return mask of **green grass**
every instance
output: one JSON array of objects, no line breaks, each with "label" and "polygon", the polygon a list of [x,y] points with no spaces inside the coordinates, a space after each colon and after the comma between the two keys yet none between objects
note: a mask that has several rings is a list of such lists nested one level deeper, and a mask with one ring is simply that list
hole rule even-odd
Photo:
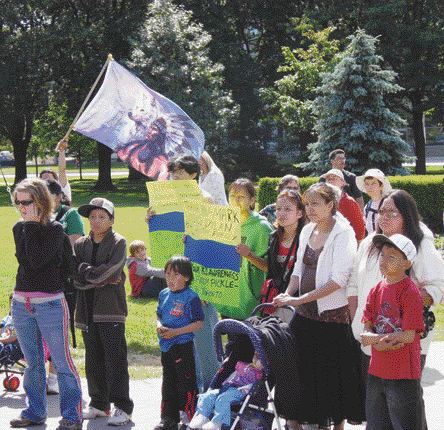
[{"label": "green grass", "polygon": [[[132,377],[143,378],[160,376],[160,355],[157,337],[155,332],[156,320],[156,301],[152,299],[134,299],[128,296],[128,309],[129,313],[126,325],[126,333],[130,354],[130,373]],[[132,240],[139,239],[147,241],[147,227],[144,220],[147,204],[147,195],[145,183],[141,181],[134,183],[130,183],[125,179],[117,179],[113,181],[119,190],[115,193],[99,193],[103,196],[113,201],[116,206],[116,213],[115,230],[126,237],[128,245]],[[13,289],[17,265],[11,228],[18,219],[18,215],[10,203],[9,197],[4,186],[0,186],[0,236],[3,246],[0,264],[0,316],[7,314],[8,298]],[[76,206],[86,203],[94,196],[99,195],[91,190],[95,180],[87,180],[83,181],[71,181],[73,189],[74,202]],[[74,355],[81,374],[85,374],[83,361],[84,349],[81,332],[77,331],[78,348]],[[130,288],[128,280],[125,285],[129,295]]]},{"label": "green grass", "polygon": [[[128,169],[126,164],[121,162],[112,162],[112,172],[121,171],[125,176]],[[97,172],[97,163],[84,163],[82,166],[82,173],[93,172]],[[38,170],[39,172],[43,170],[50,169],[58,172],[58,165],[39,165]],[[79,168],[75,164],[71,163],[67,163],[66,168],[68,172],[79,172]],[[6,175],[11,174],[11,175],[15,174],[15,167],[2,167],[3,173]],[[29,175],[35,174],[35,165],[31,165],[27,164],[27,171]]]}]

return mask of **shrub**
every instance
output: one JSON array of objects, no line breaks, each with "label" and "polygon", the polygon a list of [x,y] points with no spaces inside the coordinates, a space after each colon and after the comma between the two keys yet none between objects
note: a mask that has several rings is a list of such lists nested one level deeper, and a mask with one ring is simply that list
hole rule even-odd
[{"label": "shrub", "polygon": [[[389,178],[392,187],[402,189],[410,193],[417,203],[419,211],[425,223],[435,232],[443,232],[443,221],[442,216],[444,208],[444,175],[412,175],[410,176],[393,176]],[[275,202],[277,195],[276,188],[280,178],[270,178],[266,177],[259,180],[257,195],[258,204],[260,209],[269,204]],[[302,192],[306,190],[310,185],[318,181],[318,177],[306,177],[299,180]],[[363,198],[367,199],[366,194]]]}]

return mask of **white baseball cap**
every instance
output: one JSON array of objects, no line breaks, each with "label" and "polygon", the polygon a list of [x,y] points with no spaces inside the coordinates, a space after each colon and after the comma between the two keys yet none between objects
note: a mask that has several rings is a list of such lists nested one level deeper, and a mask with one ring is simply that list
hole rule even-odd
[{"label": "white baseball cap", "polygon": [[416,256],[417,252],[415,247],[413,243],[410,239],[403,235],[399,234],[395,234],[389,237],[382,234],[376,234],[373,238],[373,242],[375,246],[380,250],[384,244],[388,244],[395,247],[404,254],[408,261],[412,262]]},{"label": "white baseball cap", "polygon": [[364,175],[356,177],[356,184],[359,190],[366,193],[365,186],[364,182],[367,177],[372,177],[380,181],[383,185],[383,190],[382,194],[387,195],[392,189],[392,188],[387,178],[384,174],[380,169],[373,168],[366,171]]},{"label": "white baseball cap", "polygon": [[92,199],[89,204],[82,205],[78,209],[78,213],[83,216],[88,218],[91,211],[95,209],[102,209],[106,211],[112,217],[114,217],[114,206],[112,202],[104,198],[98,197]]}]

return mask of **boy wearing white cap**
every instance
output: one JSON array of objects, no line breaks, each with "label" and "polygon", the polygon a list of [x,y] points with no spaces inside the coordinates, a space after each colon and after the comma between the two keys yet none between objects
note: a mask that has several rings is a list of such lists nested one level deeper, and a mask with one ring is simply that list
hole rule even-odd
[{"label": "boy wearing white cap", "polygon": [[392,188],[387,178],[381,170],[373,168],[366,171],[365,174],[356,178],[356,187],[363,192],[369,195],[370,199],[364,207],[364,214],[366,230],[369,235],[371,233],[377,229],[377,216],[381,200],[383,196],[388,194],[392,189]]},{"label": "boy wearing white cap", "polygon": [[424,328],[422,300],[418,288],[406,273],[410,268],[416,255],[416,249],[411,240],[399,233],[388,237],[378,233],[373,239],[373,244],[380,253],[379,262],[380,270],[384,277],[369,293],[362,321],[366,326],[361,338],[363,346],[372,345],[372,354],[368,374],[366,401],[367,430],[378,430],[387,428],[417,430],[421,429],[420,378],[421,374],[420,351],[420,335]]}]

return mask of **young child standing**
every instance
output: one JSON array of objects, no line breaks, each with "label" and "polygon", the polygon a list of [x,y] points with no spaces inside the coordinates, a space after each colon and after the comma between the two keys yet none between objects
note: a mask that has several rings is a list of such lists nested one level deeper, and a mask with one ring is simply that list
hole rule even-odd
[{"label": "young child standing", "polygon": [[420,354],[420,334],[424,329],[422,300],[418,288],[406,273],[411,266],[417,252],[411,240],[400,234],[394,234],[389,238],[379,233],[373,239],[374,246],[380,250],[379,266],[384,278],[370,291],[362,320],[365,325],[365,332],[360,336],[363,346],[372,345],[372,354],[370,362],[367,387],[366,404],[367,430],[378,430],[387,428],[417,430],[421,429],[420,379],[421,375]]},{"label": "young child standing", "polygon": [[183,421],[186,425],[194,414],[197,395],[197,390],[193,344],[194,332],[202,328],[204,318],[200,298],[190,287],[193,277],[191,262],[188,258],[181,256],[176,256],[168,260],[165,266],[165,275],[168,288],[166,288],[160,292],[157,313],[158,318],[157,329],[161,352],[161,361],[163,369],[161,421],[153,430],[177,430],[177,426],[180,420],[180,414],[182,410]]},{"label": "young child standing", "polygon": [[129,251],[130,255],[127,259],[128,274],[131,287],[131,296],[136,297],[157,298],[160,292],[165,286],[163,280],[165,277],[163,269],[157,268],[151,266],[151,259],[146,254],[146,247],[143,241],[139,240],[134,240],[129,247]]}]

